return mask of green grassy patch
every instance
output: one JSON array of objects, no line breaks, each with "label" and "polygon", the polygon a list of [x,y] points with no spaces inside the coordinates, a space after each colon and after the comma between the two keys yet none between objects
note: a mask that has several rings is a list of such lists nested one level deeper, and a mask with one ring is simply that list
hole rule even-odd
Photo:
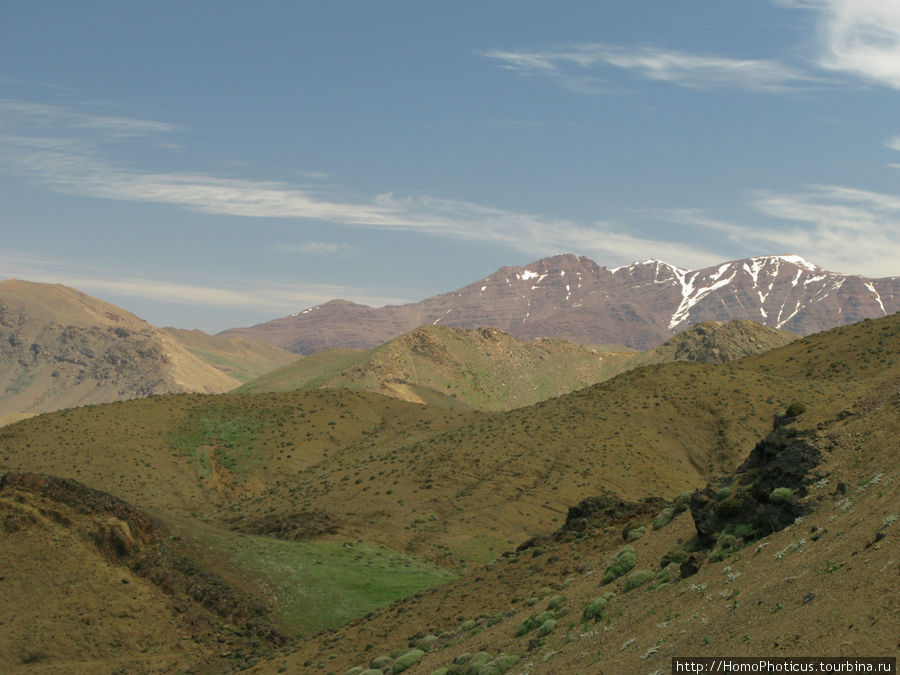
[{"label": "green grassy patch", "polygon": [[194,531],[193,536],[199,545],[227,559],[229,565],[252,579],[286,629],[295,635],[307,635],[339,626],[372,610],[452,579],[453,575],[433,565],[389,550],[362,544],[349,545],[339,542],[290,542],[261,536],[241,535],[229,532],[204,530]]}]

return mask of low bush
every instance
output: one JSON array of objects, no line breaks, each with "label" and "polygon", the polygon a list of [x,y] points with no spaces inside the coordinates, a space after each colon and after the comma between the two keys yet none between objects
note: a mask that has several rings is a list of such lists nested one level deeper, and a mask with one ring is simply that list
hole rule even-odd
[{"label": "low bush", "polygon": [[639,587],[654,578],[654,573],[649,570],[637,570],[630,574],[627,579],[625,584],[624,591],[627,592]]},{"label": "low bush", "polygon": [[632,569],[636,564],[636,556],[633,546],[627,545],[617,552],[610,564],[606,569],[601,580],[601,585],[605,585],[617,579]]}]

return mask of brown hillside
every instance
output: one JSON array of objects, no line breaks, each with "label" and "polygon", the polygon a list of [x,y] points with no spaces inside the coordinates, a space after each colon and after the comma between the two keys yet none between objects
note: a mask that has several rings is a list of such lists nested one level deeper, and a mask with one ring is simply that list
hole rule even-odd
[{"label": "brown hillside", "polygon": [[0,413],[34,413],[74,406],[183,391],[223,392],[236,387],[239,382],[194,356],[177,341],[127,311],[64,286],[8,280],[0,282]]},{"label": "brown hillside", "polygon": [[526,344],[499,330],[487,328],[473,330],[425,325],[376,348],[364,352],[328,350],[267,374],[241,387],[239,392],[278,391],[324,387],[368,391],[415,402],[467,407],[484,410],[507,410],[532,404],[599,382],[619,372],[630,355],[626,353],[604,353],[559,339],[539,339]]}]

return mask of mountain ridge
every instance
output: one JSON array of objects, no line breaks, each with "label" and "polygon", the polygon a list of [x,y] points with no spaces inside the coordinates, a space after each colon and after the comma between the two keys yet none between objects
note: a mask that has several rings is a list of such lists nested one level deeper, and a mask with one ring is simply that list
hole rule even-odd
[{"label": "mountain ridge", "polygon": [[829,272],[797,255],[761,256],[735,260],[691,271],[654,259],[608,269],[583,256],[561,254],[516,267],[507,266],[476,282],[418,302],[374,308],[342,300],[333,300],[284,317],[252,326],[225,330],[218,335],[264,340],[303,355],[331,348],[370,349],[426,323],[463,328],[494,327],[524,341],[540,337],[558,337],[586,345],[616,343],[641,351],[657,346],[677,332],[702,321],[744,319],[803,335],[869,318],[882,317],[900,310],[900,276],[875,279]]}]

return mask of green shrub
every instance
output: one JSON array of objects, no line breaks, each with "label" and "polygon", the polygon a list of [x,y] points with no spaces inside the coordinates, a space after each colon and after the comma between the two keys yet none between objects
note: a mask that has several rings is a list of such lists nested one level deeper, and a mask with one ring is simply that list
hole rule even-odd
[{"label": "green shrub", "polygon": [[566,597],[562,595],[557,595],[552,598],[548,603],[547,610],[557,610],[566,602]]},{"label": "green shrub", "polygon": [[379,670],[383,670],[391,666],[394,660],[390,657],[385,655],[376,657],[370,662],[369,667],[371,669]]},{"label": "green shrub", "polygon": [[365,669],[361,666],[356,666],[351,668],[346,671],[345,675],[358,675],[364,671]]},{"label": "green shrub", "polygon": [[667,507],[659,513],[653,523],[653,529],[657,530],[669,524],[675,515],[675,509],[672,507]]},{"label": "green shrub", "polygon": [[629,575],[626,581],[624,591],[627,592],[639,587],[654,578],[654,573],[649,570],[637,570]]},{"label": "green shrub", "polygon": [[627,545],[617,552],[610,564],[606,569],[603,577],[601,580],[601,585],[607,584],[622,576],[633,568],[636,564],[636,556],[633,546]]},{"label": "green shrub", "polygon": [[646,526],[640,526],[629,531],[625,539],[629,542],[634,542],[638,540],[646,534],[647,530]]},{"label": "green shrub", "polygon": [[433,635],[426,635],[415,643],[415,647],[425,652],[430,652],[434,647],[438,640],[437,636]]},{"label": "green shrub", "polygon": [[485,665],[492,660],[492,656],[490,653],[483,651],[478,652],[471,658],[465,671],[466,675],[476,675],[481,667]]},{"label": "green shrub", "polygon": [[431,675],[449,675],[450,671],[451,670],[447,667],[443,667],[436,670],[432,671]]},{"label": "green shrub", "polygon": [[420,649],[412,649],[395,660],[392,665],[391,673],[400,673],[410,668],[418,663],[424,656],[425,652]]},{"label": "green shrub", "polygon": [[676,513],[680,513],[686,510],[690,507],[690,503],[693,492],[683,492],[678,495],[675,501],[674,506]]},{"label": "green shrub", "polygon": [[797,402],[794,402],[788,406],[785,412],[785,417],[797,417],[805,412],[806,408],[805,404]]},{"label": "green shrub", "polygon": [[769,502],[773,504],[783,504],[789,502],[793,496],[793,493],[791,489],[786,487],[778,487],[773,489],[769,496]]},{"label": "green shrub", "polygon": [[464,622],[460,626],[460,630],[466,632],[473,630],[476,626],[476,622],[470,619]]},{"label": "green shrub", "polygon": [[686,559],[687,553],[681,545],[675,544],[669,548],[669,549],[662,557],[660,563],[661,567],[665,567],[671,563],[681,563]]},{"label": "green shrub", "polygon": [[497,657],[480,668],[478,675],[500,675],[506,672],[516,664],[521,658],[514,654],[505,654]]},{"label": "green shrub", "polygon": [[538,631],[537,636],[542,637],[546,636],[550,634],[556,629],[557,623],[556,619],[549,619],[542,623]]},{"label": "green shrub", "polygon": [[717,492],[717,498],[721,500],[726,498],[731,495],[731,488],[726,486],[721,488]]},{"label": "green shrub", "polygon": [[369,668],[360,672],[359,675],[384,675],[384,671],[380,669]]},{"label": "green shrub", "polygon": [[593,620],[595,621],[601,618],[605,612],[608,600],[614,596],[615,593],[607,592],[593,600],[585,609],[582,616],[583,621],[587,622]]},{"label": "green shrub", "polygon": [[454,659],[453,663],[456,665],[464,665],[470,661],[473,656],[469,653],[464,653],[459,655]]}]

